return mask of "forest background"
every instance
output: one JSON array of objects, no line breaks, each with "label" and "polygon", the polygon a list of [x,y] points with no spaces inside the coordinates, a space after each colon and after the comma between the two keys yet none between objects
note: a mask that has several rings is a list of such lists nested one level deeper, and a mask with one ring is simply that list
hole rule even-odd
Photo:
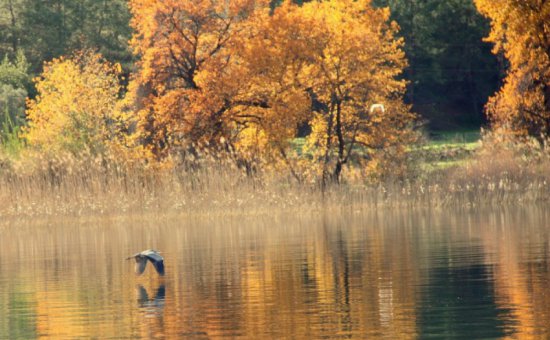
[{"label": "forest background", "polygon": [[[548,153],[546,137],[550,123],[550,4],[544,1],[400,0],[293,2],[235,1],[225,7],[215,2],[95,0],[0,0],[0,172],[5,202],[14,202],[14,197],[34,197],[33,191],[88,191],[91,197],[117,184],[129,193],[138,188],[165,187],[173,190],[175,180],[184,192],[220,185],[204,178],[225,178],[228,187],[243,189],[242,179],[253,189],[271,182],[309,186],[324,193],[333,183],[348,185],[346,190],[366,185],[384,198],[391,182],[397,193],[425,198],[425,191],[435,192],[439,200],[448,192],[458,192],[469,201],[501,200],[513,191],[513,200],[545,200],[548,196]],[[194,34],[203,45],[196,46],[185,40]],[[170,180],[160,185],[159,174],[169,172]],[[268,45],[272,47],[271,54],[258,54]],[[261,36],[270,38],[255,46]]]}]

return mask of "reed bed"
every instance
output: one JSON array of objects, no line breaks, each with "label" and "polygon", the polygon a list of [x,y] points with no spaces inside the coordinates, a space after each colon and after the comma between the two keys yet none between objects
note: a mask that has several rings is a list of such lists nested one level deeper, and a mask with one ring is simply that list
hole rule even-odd
[{"label": "reed bed", "polygon": [[0,163],[0,218],[61,215],[109,215],[147,213],[159,214],[176,213],[199,215],[256,214],[268,214],[277,210],[284,211],[314,212],[324,210],[358,210],[388,208],[496,206],[507,204],[527,204],[550,201],[550,160],[539,161],[536,165],[518,162],[516,155],[489,158],[479,157],[466,166],[453,168],[410,179],[388,180],[376,184],[357,180],[323,188],[315,181],[300,184],[283,175],[272,172],[261,172],[251,175],[226,161],[211,161],[192,168],[182,166],[159,168],[123,164],[115,159],[96,157],[75,158],[71,157],[60,157],[13,163]]}]

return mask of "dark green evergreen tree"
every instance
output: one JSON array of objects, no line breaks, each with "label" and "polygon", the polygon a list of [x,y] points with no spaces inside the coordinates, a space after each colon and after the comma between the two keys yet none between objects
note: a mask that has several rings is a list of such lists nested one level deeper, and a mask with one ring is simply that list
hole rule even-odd
[{"label": "dark green evergreen tree", "polygon": [[22,31],[21,29],[20,14],[22,10],[22,4],[23,0],[0,0],[0,55],[4,55],[8,54],[12,57],[15,55],[19,48],[20,36]]},{"label": "dark green evergreen tree", "polygon": [[122,63],[125,67],[130,67],[131,61],[131,54],[128,49],[128,41],[131,35],[131,30],[129,26],[130,14],[125,0],[0,0],[0,8],[4,9],[0,18],[0,47],[4,53],[13,53],[17,48],[22,48],[31,64],[32,71],[39,72],[43,62],[59,56],[69,54],[76,49],[90,48],[103,54],[108,60]]},{"label": "dark green evergreen tree", "polygon": [[478,125],[484,121],[483,107],[490,95],[496,90],[499,80],[499,67],[496,59],[491,53],[491,45],[482,41],[489,33],[489,24],[477,11],[472,0],[374,0],[377,6],[387,6],[391,9],[393,18],[401,25],[401,33],[405,40],[405,47],[410,66],[406,74],[409,81],[408,99],[414,106],[415,110],[431,121],[432,128],[452,128],[458,125]]}]

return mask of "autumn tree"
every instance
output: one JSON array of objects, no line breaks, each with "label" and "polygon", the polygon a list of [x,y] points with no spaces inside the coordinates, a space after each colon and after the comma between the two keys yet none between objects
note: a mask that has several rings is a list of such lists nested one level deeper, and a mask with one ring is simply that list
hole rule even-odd
[{"label": "autumn tree", "polygon": [[232,53],[237,39],[248,34],[251,28],[248,21],[255,11],[265,10],[264,6],[253,0],[227,1],[160,1],[130,0],[130,7],[133,15],[132,26],[135,31],[131,45],[139,58],[138,71],[130,85],[129,102],[137,108],[137,130],[141,143],[147,144],[157,157],[165,157],[169,151],[186,145],[201,143],[218,144],[221,138],[230,138],[233,126],[229,111],[234,106],[232,102],[240,82],[245,80]]},{"label": "autumn tree", "polygon": [[87,150],[93,153],[102,153],[106,151],[110,140],[115,136],[113,121],[115,108],[120,91],[119,78],[120,66],[111,64],[103,60],[101,56],[90,52],[81,52],[70,58],[59,58],[45,64],[43,74],[35,80],[38,94],[35,99],[29,99],[27,113],[28,127],[24,129],[23,137],[27,140],[29,145],[44,151],[58,151],[62,150],[76,153]]},{"label": "autumn tree", "polygon": [[[131,44],[140,58],[138,73],[134,76],[126,103],[137,111],[136,120],[138,142],[148,146],[154,155],[161,159],[170,153],[189,145],[206,145],[210,148],[227,148],[245,155],[260,154],[274,161],[282,159],[298,179],[300,175],[292,168],[297,155],[292,153],[291,142],[301,124],[309,122],[313,131],[308,138],[308,149],[313,156],[307,159],[310,167],[321,163],[323,182],[339,181],[343,167],[350,162],[363,165],[373,160],[380,150],[400,149],[410,135],[410,125],[414,117],[402,102],[406,82],[398,78],[406,64],[401,41],[394,36],[398,26],[389,22],[389,10],[372,8],[370,1],[334,0],[308,3],[300,6],[288,1],[272,11],[268,2],[245,1],[225,2],[209,1],[205,2],[155,1],[133,0],[131,4],[135,34]],[[371,105],[383,102],[383,110],[370,110]]]},{"label": "autumn tree", "polygon": [[300,181],[304,180],[303,166],[311,166],[298,157],[296,150],[292,146],[292,141],[297,135],[299,127],[306,125],[313,115],[311,66],[316,63],[322,37],[310,28],[316,23],[310,18],[305,17],[296,4],[286,2],[272,13],[265,11],[256,14],[255,20],[251,23],[254,27],[250,36],[241,38],[234,51],[241,71],[247,81],[239,83],[237,95],[233,100],[234,106],[232,113],[239,132],[234,139],[237,150],[248,155],[258,155],[262,159],[267,160],[272,167],[283,166],[291,171],[293,176]]},{"label": "autumn tree", "polygon": [[543,0],[474,0],[481,13],[491,19],[491,32],[487,40],[495,43],[494,53],[503,53],[509,63],[507,74],[504,84],[500,91],[492,97],[487,105],[487,113],[496,128],[502,128],[519,135],[532,135],[537,136],[550,133],[550,2]]},{"label": "autumn tree", "polygon": [[[306,29],[316,36],[315,42],[308,50],[314,51],[314,60],[306,70],[313,103],[314,116],[311,121],[312,131],[307,140],[307,146],[313,150],[315,157],[322,165],[323,184],[329,180],[339,182],[344,165],[352,161],[364,168],[376,158],[380,161],[380,151],[392,153],[392,157],[398,157],[403,151],[403,146],[413,136],[411,126],[414,116],[402,102],[406,84],[400,77],[406,65],[405,55],[402,49],[403,41],[395,37],[398,28],[395,23],[389,22],[389,11],[385,9],[374,9],[369,0],[357,1],[338,0],[334,1],[311,2],[299,7],[294,5],[294,10],[311,22]],[[383,171],[391,172],[389,168]]]},{"label": "autumn tree", "polygon": [[[246,41],[246,52],[236,50],[247,70],[249,93],[255,101],[269,104],[260,112],[250,115],[252,108],[248,107],[249,116],[256,118],[247,122],[244,132],[259,131],[262,138],[253,145],[260,146],[264,144],[290,167],[295,177],[300,178],[292,164],[297,156],[289,146],[289,140],[296,136],[296,128],[303,120],[307,121],[312,131],[307,138],[305,149],[307,155],[302,158],[310,169],[319,168],[322,183],[339,182],[344,165],[352,163],[360,168],[395,173],[400,172],[386,167],[389,154],[395,160],[404,156],[404,146],[415,138],[412,128],[414,116],[403,102],[406,82],[399,78],[406,64],[401,39],[394,37],[398,27],[389,21],[389,10],[372,8],[370,1],[333,0],[306,3],[300,6],[288,0],[274,10],[272,14],[257,21],[256,36]],[[378,109],[370,109],[376,104]]]}]

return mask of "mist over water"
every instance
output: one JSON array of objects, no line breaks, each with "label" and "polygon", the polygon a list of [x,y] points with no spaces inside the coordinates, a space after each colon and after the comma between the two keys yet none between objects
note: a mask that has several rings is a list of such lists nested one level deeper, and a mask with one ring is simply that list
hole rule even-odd
[{"label": "mist over water", "polygon": [[[550,278],[549,247],[550,237],[549,212],[543,207],[494,210],[432,211],[381,210],[375,213],[353,212],[292,214],[278,213],[256,216],[209,216],[192,218],[180,216],[141,216],[51,219],[38,222],[21,220],[4,221],[0,229],[0,338],[182,338],[205,339],[223,336],[249,338],[469,338],[546,338],[550,336],[550,296],[547,292]],[[124,260],[127,256],[148,248],[160,249],[165,260],[166,276],[159,278],[150,263],[142,277],[133,273],[133,262]]]}]

